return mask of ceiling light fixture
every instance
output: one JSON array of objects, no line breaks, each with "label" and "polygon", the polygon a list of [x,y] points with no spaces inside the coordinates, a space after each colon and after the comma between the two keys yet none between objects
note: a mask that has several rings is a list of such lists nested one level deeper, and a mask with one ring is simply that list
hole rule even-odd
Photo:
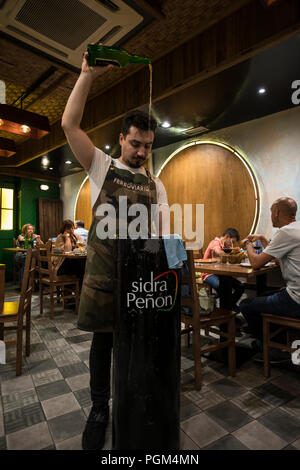
[{"label": "ceiling light fixture", "polygon": [[14,141],[10,139],[0,137],[0,157],[10,157],[16,153],[16,149]]},{"label": "ceiling light fixture", "polygon": [[69,165],[73,163],[72,162],[68,160],[69,161],[64,162]]},{"label": "ceiling light fixture", "polygon": [[50,167],[49,170],[53,170],[53,167]]},{"label": "ceiling light fixture", "polygon": [[263,87],[262,87],[258,89],[258,93],[261,94],[265,94],[266,93],[266,89]]},{"label": "ceiling light fixture", "polygon": [[164,121],[161,125],[161,127],[166,128],[172,127],[171,126],[170,122],[166,121]]},{"label": "ceiling light fixture", "polygon": [[19,135],[26,135],[26,136],[38,139],[46,135],[50,132],[50,127],[48,118],[16,107],[4,104],[0,104],[0,130]]},{"label": "ceiling light fixture", "polygon": [[49,161],[47,157],[48,156],[44,156],[42,159],[42,165],[44,166],[48,166],[49,165]]},{"label": "ceiling light fixture", "polygon": [[45,191],[49,190],[49,186],[47,185],[41,184],[40,187],[41,190]]},{"label": "ceiling light fixture", "polygon": [[109,150],[110,149],[110,145],[105,145],[105,149]]}]

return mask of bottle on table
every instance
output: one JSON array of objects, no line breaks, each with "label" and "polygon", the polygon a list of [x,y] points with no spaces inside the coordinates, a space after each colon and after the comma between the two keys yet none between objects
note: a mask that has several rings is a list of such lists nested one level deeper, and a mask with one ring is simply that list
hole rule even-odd
[{"label": "bottle on table", "polygon": [[123,49],[114,47],[110,47],[97,44],[88,44],[87,51],[88,51],[88,55],[87,59],[89,66],[105,66],[111,64],[120,67],[125,67],[130,64],[152,64],[149,58],[129,54],[128,52]]}]

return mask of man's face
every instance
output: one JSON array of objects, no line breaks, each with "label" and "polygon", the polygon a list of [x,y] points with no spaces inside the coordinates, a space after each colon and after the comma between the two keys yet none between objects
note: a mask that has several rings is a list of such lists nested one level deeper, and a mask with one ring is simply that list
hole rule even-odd
[{"label": "man's face", "polygon": [[236,237],[232,237],[232,239],[229,234],[227,234],[224,236],[223,243],[225,247],[227,247],[236,246],[237,242],[237,238]]},{"label": "man's face", "polygon": [[133,168],[138,168],[142,166],[145,162],[151,150],[152,145],[154,138],[154,132],[150,130],[148,131],[144,131],[140,130],[133,126],[129,127],[129,132],[125,137],[121,132],[120,136],[121,154],[121,159],[124,163]]}]

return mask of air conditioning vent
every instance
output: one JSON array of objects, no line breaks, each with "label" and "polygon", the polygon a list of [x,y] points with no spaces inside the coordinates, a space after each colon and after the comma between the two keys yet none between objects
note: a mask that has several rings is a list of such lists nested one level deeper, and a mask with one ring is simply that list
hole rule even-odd
[{"label": "air conditioning vent", "polygon": [[123,28],[119,25],[111,29],[107,34],[101,38],[100,38],[98,42],[105,43],[109,41],[114,35],[122,29]]},{"label": "air conditioning vent", "polygon": [[75,50],[85,39],[91,35],[106,22],[105,18],[89,8],[78,0],[44,0],[27,0],[22,8],[16,16],[16,21],[38,33],[52,40],[57,42],[70,49]]},{"label": "air conditioning vent", "polygon": [[190,128],[184,131],[184,133],[190,136],[196,135],[202,133],[209,131],[209,129],[203,126],[199,126],[199,127]]},{"label": "air conditioning vent", "polygon": [[130,6],[122,0],[117,0],[113,2],[109,0],[18,0],[14,2],[5,2],[0,12],[0,18],[1,30],[5,33],[42,52],[77,68],[81,66],[83,52],[85,51],[88,43],[102,42],[108,45],[119,44],[126,35],[143,22],[144,18]]},{"label": "air conditioning vent", "polygon": [[119,9],[118,5],[117,5],[113,2],[109,0],[95,0],[97,1],[105,7],[111,10],[112,11],[118,11]]},{"label": "air conditioning vent", "polygon": [[16,33],[17,34],[23,38],[40,46],[41,46],[49,51],[66,58],[69,56],[65,53],[53,47],[52,47],[36,38],[12,26],[8,25],[7,29],[12,32]]}]

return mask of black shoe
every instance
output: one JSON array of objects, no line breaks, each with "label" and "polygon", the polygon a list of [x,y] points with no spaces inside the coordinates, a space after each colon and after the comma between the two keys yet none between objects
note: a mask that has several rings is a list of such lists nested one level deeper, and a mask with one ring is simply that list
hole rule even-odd
[{"label": "black shoe", "polygon": [[263,351],[262,342],[260,340],[256,339],[251,342],[251,346],[254,351],[257,352],[261,353]]},{"label": "black shoe", "polygon": [[109,416],[109,410],[108,406],[99,410],[92,407],[83,433],[82,440],[82,446],[83,450],[101,450],[104,445],[105,441],[105,437],[106,429],[108,424]]}]

